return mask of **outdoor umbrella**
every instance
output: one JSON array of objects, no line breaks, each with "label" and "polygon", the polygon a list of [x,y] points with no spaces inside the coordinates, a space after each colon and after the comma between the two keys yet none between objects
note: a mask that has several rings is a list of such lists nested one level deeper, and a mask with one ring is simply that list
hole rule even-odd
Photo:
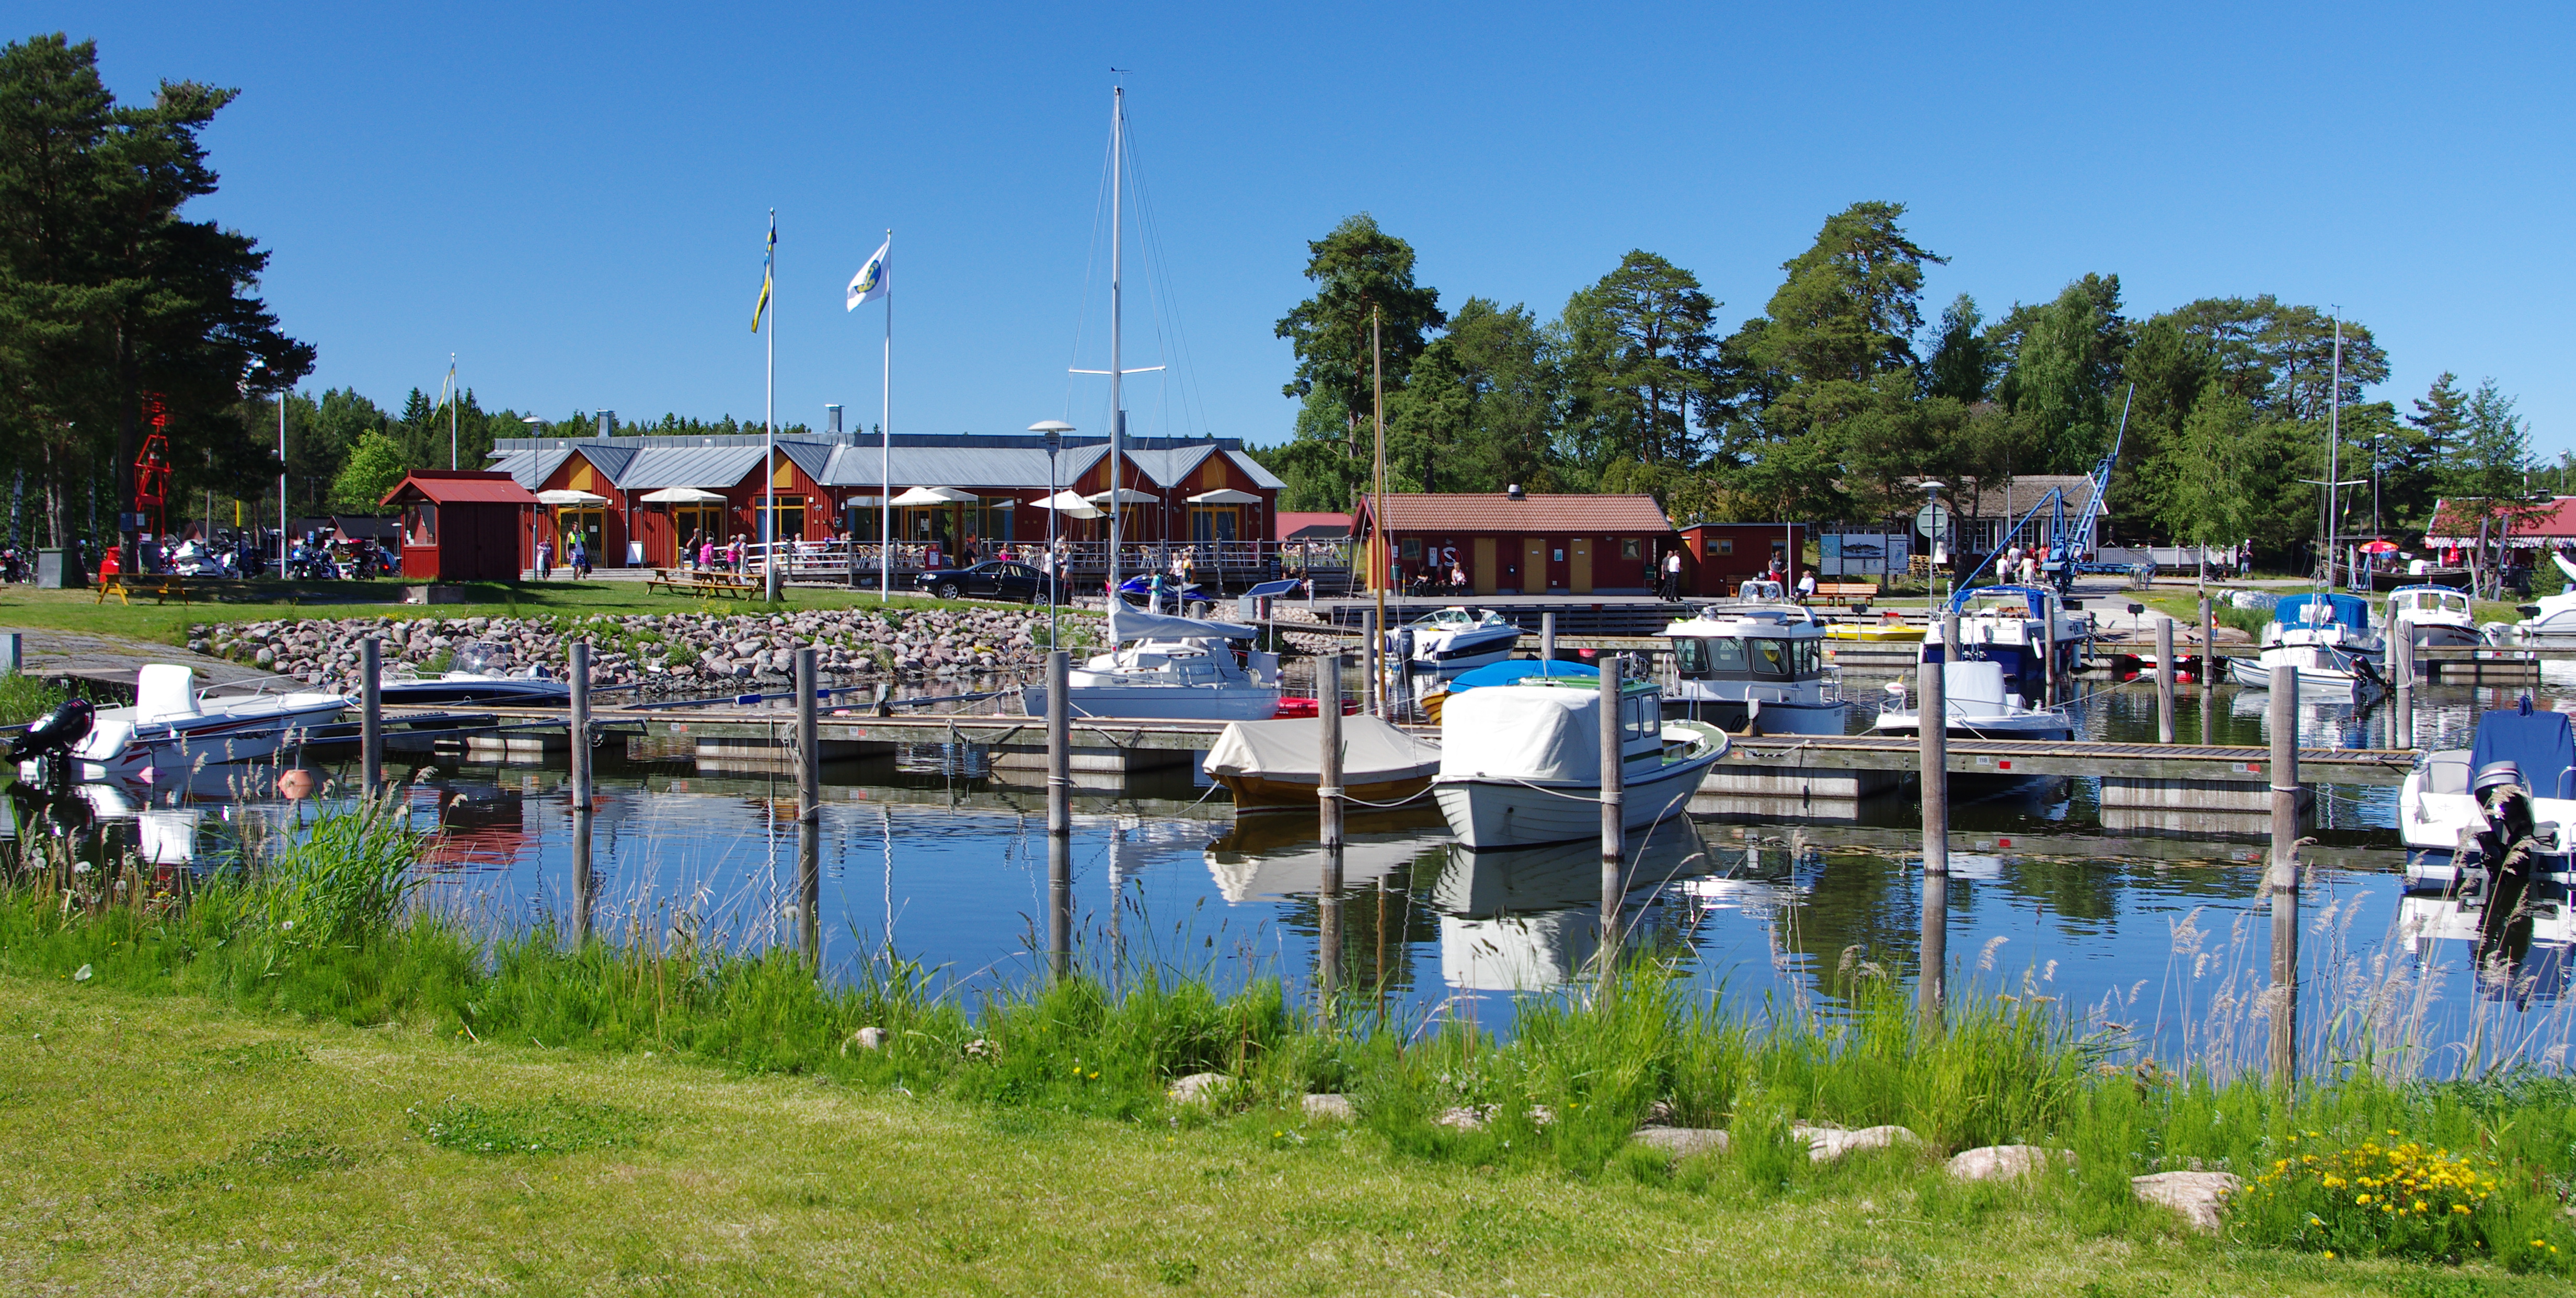
[{"label": "outdoor umbrella", "polygon": [[1069,490],[1065,490],[1052,497],[1036,502],[1033,507],[1057,511],[1064,517],[1072,519],[1095,519],[1105,516],[1103,511]]},{"label": "outdoor umbrella", "polygon": [[2400,549],[2395,543],[2382,539],[2375,539],[2360,546],[2361,552],[2372,555],[2394,553]]},{"label": "outdoor umbrella", "polygon": [[644,503],[662,503],[666,504],[689,503],[722,503],[726,498],[719,493],[690,487],[673,487],[652,492],[637,499]]},{"label": "outdoor umbrella", "polygon": [[951,487],[913,487],[892,500],[891,504],[896,507],[920,507],[959,503],[973,503],[979,498],[973,493]]},{"label": "outdoor umbrella", "polygon": [[585,507],[605,505],[608,501],[606,497],[588,492],[566,489],[555,489],[536,493],[539,503],[550,506],[568,506]]}]

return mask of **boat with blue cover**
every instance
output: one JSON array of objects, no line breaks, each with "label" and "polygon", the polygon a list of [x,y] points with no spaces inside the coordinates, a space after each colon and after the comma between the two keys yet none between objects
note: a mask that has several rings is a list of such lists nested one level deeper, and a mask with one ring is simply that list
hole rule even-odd
[{"label": "boat with blue cover", "polygon": [[2257,657],[2230,659],[2230,676],[2239,685],[2268,689],[2275,667],[2293,667],[2302,691],[2336,691],[2357,699],[2379,691],[2385,681],[2378,664],[2385,645],[2372,621],[2368,602],[2357,595],[2311,592],[2284,597],[2273,608],[2273,619],[2264,626]]}]

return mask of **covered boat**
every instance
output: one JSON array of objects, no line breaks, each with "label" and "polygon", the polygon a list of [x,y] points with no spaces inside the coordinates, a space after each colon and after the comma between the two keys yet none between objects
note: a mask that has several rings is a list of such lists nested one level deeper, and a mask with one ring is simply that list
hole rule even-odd
[{"label": "covered boat", "polygon": [[[1107,624],[1115,650],[1091,658],[1068,673],[1069,704],[1072,716],[1154,720],[1268,720],[1279,712],[1278,655],[1236,650],[1233,642],[1253,640],[1259,633],[1253,627],[1137,611],[1112,599]],[[1024,711],[1031,717],[1046,716],[1046,688],[1042,681],[1023,689]]]},{"label": "covered boat", "polygon": [[2449,889],[2460,880],[2464,853],[2475,865],[2477,836],[2490,830],[2489,810],[2479,788],[2512,785],[2528,794],[2535,824],[2553,831],[2543,841],[2543,874],[2562,875],[2569,869],[2568,829],[2576,826],[2576,728],[2566,714],[2534,709],[2526,696],[2515,708],[2488,711],[2480,717],[2470,749],[2433,751],[2421,755],[2400,789],[2398,825],[2408,851],[2407,880],[2412,889]]},{"label": "covered boat", "polygon": [[2295,670],[2301,690],[2335,690],[2357,698],[2380,689],[2382,676],[2377,663],[2384,643],[2372,624],[2368,602],[2357,595],[2311,592],[2281,598],[2273,609],[2273,618],[2264,628],[2257,657],[2229,659],[2231,677],[2240,685],[2267,689],[2274,668],[2287,665]]},{"label": "covered boat", "polygon": [[[1232,794],[1239,811],[1316,808],[1321,760],[1321,717],[1232,722],[1223,730],[1203,761],[1203,770]],[[1371,715],[1353,714],[1342,717],[1342,785],[1346,798],[1381,806],[1411,800],[1426,792],[1440,764],[1440,746]]]},{"label": "covered boat", "polygon": [[1437,725],[1442,721],[1444,707],[1448,699],[1472,689],[1512,684],[1533,677],[1560,677],[1597,679],[1598,668],[1589,664],[1562,660],[1509,659],[1462,673],[1449,681],[1443,689],[1426,693],[1418,700],[1428,720]]},{"label": "covered boat", "polygon": [[[1578,841],[1601,834],[1601,697],[1598,683],[1543,677],[1512,685],[1478,689],[1451,699],[1444,711],[1441,768],[1432,785],[1443,814],[1459,841],[1477,850]],[[1708,769],[1723,756],[1729,744],[1725,733],[1703,723],[1662,719],[1661,691],[1649,682],[1625,683],[1618,699],[1623,826],[1636,830],[1679,815]]]},{"label": "covered boat", "polygon": [[[345,695],[320,691],[217,693],[226,686],[201,692],[194,687],[194,671],[186,665],[155,663],[138,669],[135,705],[98,709],[83,735],[69,744],[66,775],[77,782],[151,777],[161,768],[185,769],[197,764],[216,765],[269,757],[303,731],[337,716],[353,702]],[[46,782],[37,757],[20,761],[20,777],[32,783]]]}]

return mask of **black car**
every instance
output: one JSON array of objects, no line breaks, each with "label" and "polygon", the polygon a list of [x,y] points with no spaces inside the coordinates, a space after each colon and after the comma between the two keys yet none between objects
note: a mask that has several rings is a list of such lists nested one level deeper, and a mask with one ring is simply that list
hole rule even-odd
[{"label": "black car", "polygon": [[990,560],[962,568],[946,568],[922,572],[915,579],[916,586],[923,592],[945,599],[974,598],[1013,600],[1033,603],[1044,602],[1047,590],[1046,574],[1026,564],[1004,560]]}]

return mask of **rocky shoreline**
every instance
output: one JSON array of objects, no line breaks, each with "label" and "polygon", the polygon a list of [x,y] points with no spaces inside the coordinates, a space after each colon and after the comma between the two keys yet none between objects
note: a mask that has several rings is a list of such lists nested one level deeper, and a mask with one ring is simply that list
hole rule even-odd
[{"label": "rocky shoreline", "polygon": [[[188,648],[316,685],[345,691],[356,688],[363,639],[382,638],[381,659],[389,675],[407,667],[424,676],[447,670],[457,646],[476,641],[495,646],[510,672],[538,665],[559,676],[565,669],[572,640],[590,639],[595,685],[640,685],[644,692],[694,692],[725,682],[785,683],[792,674],[794,649],[814,645],[820,670],[830,675],[898,681],[1037,671],[1044,660],[1048,616],[1043,608],[946,610],[870,609],[571,617],[285,619],[191,626]],[[1068,610],[1059,614],[1066,647],[1079,653],[1101,639],[1099,615]]]}]

